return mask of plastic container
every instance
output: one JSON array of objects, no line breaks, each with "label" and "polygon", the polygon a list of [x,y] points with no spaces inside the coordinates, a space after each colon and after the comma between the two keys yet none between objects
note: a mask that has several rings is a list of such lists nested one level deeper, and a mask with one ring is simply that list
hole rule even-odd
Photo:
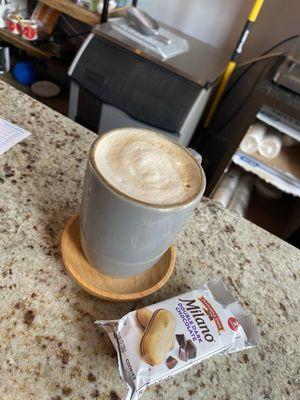
[{"label": "plastic container", "polygon": [[277,157],[279,154],[281,150],[282,146],[282,140],[280,136],[278,135],[273,134],[269,134],[265,136],[265,138],[259,143],[258,147],[258,151],[260,155],[268,159],[272,159]]},{"label": "plastic container", "polygon": [[231,168],[224,176],[221,181],[218,187],[212,197],[214,201],[218,202],[224,206],[226,208],[231,200],[232,196],[236,189],[239,182],[241,176],[241,172],[239,169],[235,168]]},{"label": "plastic container", "polygon": [[252,125],[251,125],[248,130],[245,136],[240,145],[240,149],[245,153],[250,154],[252,154],[258,151],[258,146],[259,144],[263,139],[267,131],[267,127],[265,124],[261,123],[256,123]]},{"label": "plastic container", "polygon": [[244,175],[241,179],[237,188],[233,195],[228,208],[233,211],[237,213],[241,216],[245,215],[249,204],[253,188],[253,180],[252,176],[248,175]]}]

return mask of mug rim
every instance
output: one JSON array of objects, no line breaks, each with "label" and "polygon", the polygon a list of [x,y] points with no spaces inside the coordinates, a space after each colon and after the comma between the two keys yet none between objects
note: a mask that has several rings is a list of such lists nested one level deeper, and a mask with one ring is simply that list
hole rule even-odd
[{"label": "mug rim", "polygon": [[[123,199],[136,204],[143,207],[161,210],[168,210],[182,208],[192,205],[195,202],[202,197],[206,187],[206,179],[204,171],[202,167],[195,157],[183,146],[177,142],[173,139],[166,136],[160,133],[150,129],[130,127],[123,127],[121,128],[116,128],[105,132],[95,139],[90,148],[89,153],[88,161],[89,161],[93,171],[96,175],[105,185],[109,190]],[[139,200],[126,194],[118,189],[109,182],[101,173],[98,169],[96,165],[95,157],[95,153],[97,145],[107,136],[111,134],[116,131],[123,130],[127,130],[125,129],[143,130],[149,131],[170,141],[182,150],[186,152],[190,158],[192,158],[199,170],[201,177],[201,184],[196,194],[190,199],[183,202],[172,205],[163,205],[155,204]]]}]

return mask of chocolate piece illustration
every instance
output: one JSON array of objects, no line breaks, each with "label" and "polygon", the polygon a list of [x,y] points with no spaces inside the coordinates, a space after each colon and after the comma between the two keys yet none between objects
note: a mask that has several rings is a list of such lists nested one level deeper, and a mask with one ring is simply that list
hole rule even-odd
[{"label": "chocolate piece illustration", "polygon": [[197,350],[195,345],[192,341],[192,340],[189,339],[187,342],[186,348],[187,356],[189,360],[192,359],[194,359],[196,356]]},{"label": "chocolate piece illustration", "polygon": [[179,347],[184,349],[186,346],[186,344],[187,342],[184,334],[176,334],[176,339],[179,345]]},{"label": "chocolate piece illustration", "polygon": [[177,361],[174,357],[170,356],[169,356],[166,361],[166,365],[168,369],[172,369],[173,368],[178,364],[178,359]]},{"label": "chocolate piece illustration", "polygon": [[180,360],[187,362],[188,360],[188,356],[187,352],[185,348],[180,347],[179,349],[178,356]]}]

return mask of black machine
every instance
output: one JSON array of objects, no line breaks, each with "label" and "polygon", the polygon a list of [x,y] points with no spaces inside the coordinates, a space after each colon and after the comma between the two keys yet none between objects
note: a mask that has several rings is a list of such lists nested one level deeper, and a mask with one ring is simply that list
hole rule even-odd
[{"label": "black machine", "polygon": [[228,58],[227,54],[162,23],[158,24],[142,12],[129,12],[130,17],[107,19],[107,10],[108,2],[105,2],[102,17],[102,23],[96,27],[83,44],[70,67],[71,88],[69,112],[69,117],[77,121],[98,133],[119,127],[130,126],[146,128],[152,128],[172,137],[185,145],[190,142],[208,99],[213,83],[222,72]]}]

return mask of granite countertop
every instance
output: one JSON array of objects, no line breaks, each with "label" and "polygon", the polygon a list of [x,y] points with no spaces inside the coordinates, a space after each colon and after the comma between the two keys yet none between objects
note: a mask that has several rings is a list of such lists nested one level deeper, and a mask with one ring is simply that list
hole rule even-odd
[{"label": "granite countertop", "polygon": [[145,392],[143,399],[199,400],[286,399],[299,399],[297,376],[299,364],[299,274],[300,254],[298,250],[254,225],[208,200],[202,202],[176,242],[176,264],[174,274],[166,285],[155,294],[138,302],[118,304],[102,301],[87,294],[70,279],[63,266],[60,251],[60,236],[63,228],[71,215],[78,212],[87,152],[96,135],[0,81],[0,116],[30,131],[32,135],[0,157],[0,266],[0,400],[43,400],[82,399],[119,400],[126,391],[125,385],[119,377],[116,354],[106,334],[93,325],[93,320],[117,318],[134,309],[195,288],[215,276],[222,276],[235,297],[246,307],[259,329],[262,341],[259,347],[225,357],[221,356],[210,359],[182,374],[153,386]]}]

